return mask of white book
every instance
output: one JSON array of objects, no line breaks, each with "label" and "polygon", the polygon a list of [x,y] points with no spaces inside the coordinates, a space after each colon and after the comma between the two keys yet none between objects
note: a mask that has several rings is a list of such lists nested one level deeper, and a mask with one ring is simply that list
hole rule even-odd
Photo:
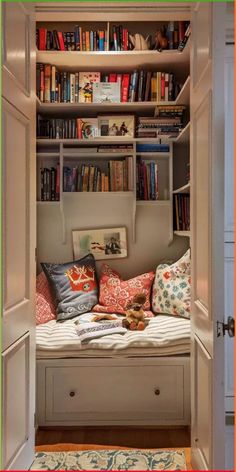
[{"label": "white book", "polygon": [[70,74],[70,103],[75,103],[75,74]]},{"label": "white book", "polygon": [[120,102],[120,83],[118,82],[101,82],[99,83],[93,83],[93,102],[96,103],[115,103],[113,102],[118,103]]}]

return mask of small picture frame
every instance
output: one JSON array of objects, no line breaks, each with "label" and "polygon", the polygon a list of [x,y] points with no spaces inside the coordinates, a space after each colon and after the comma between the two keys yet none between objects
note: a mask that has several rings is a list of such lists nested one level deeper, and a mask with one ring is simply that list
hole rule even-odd
[{"label": "small picture frame", "polygon": [[80,258],[84,255],[89,253],[93,254],[95,260],[112,259],[119,258],[123,258],[127,257],[127,244],[126,227],[120,227],[118,228],[92,229],[84,230],[72,230],[73,256],[75,260]]},{"label": "small picture frame", "polygon": [[110,115],[108,116],[98,116],[98,120],[99,134],[100,136],[115,137],[128,137],[133,138],[135,131],[135,119],[134,115]]}]

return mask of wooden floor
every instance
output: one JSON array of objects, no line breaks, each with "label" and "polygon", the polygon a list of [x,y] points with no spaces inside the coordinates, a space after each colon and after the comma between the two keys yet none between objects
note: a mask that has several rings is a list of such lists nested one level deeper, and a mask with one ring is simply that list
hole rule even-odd
[{"label": "wooden floor", "polygon": [[99,428],[87,427],[85,428],[77,428],[63,429],[59,428],[49,429],[38,429],[36,436],[36,445],[44,445],[62,443],[87,444],[101,444],[139,448],[153,448],[190,447],[190,433],[188,427],[169,427],[161,428],[115,427],[101,427]]}]

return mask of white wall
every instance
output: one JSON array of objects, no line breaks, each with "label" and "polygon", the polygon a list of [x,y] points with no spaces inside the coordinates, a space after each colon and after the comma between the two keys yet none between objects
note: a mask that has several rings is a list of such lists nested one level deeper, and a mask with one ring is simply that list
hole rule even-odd
[{"label": "white wall", "polygon": [[[62,244],[62,226],[59,205],[38,205],[37,242],[38,270],[40,270],[40,262],[64,262],[73,260],[71,229],[105,228],[126,226],[127,230],[128,246],[128,257],[124,259],[110,259],[105,261],[119,271],[124,278],[128,278],[150,270],[155,270],[157,264],[166,259],[176,260],[185,252],[189,243],[188,238],[176,237],[169,246],[169,208],[165,206],[156,206],[150,207],[150,205],[137,207],[136,224],[136,242],[132,243],[132,203],[130,198],[111,196],[107,197],[81,194],[68,195],[65,200],[66,232],[66,244]],[[101,260],[97,263],[98,271],[101,264]]]}]

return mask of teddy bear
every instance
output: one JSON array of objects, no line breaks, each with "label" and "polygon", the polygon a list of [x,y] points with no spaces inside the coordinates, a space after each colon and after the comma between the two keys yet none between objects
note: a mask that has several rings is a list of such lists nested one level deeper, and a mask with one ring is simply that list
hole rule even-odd
[{"label": "teddy bear", "polygon": [[126,318],[122,320],[122,324],[126,329],[133,330],[144,330],[146,326],[147,322],[145,322],[145,314],[143,310],[143,307],[146,301],[146,295],[143,293],[139,293],[134,296],[132,301],[127,304],[125,316],[126,316]]}]

